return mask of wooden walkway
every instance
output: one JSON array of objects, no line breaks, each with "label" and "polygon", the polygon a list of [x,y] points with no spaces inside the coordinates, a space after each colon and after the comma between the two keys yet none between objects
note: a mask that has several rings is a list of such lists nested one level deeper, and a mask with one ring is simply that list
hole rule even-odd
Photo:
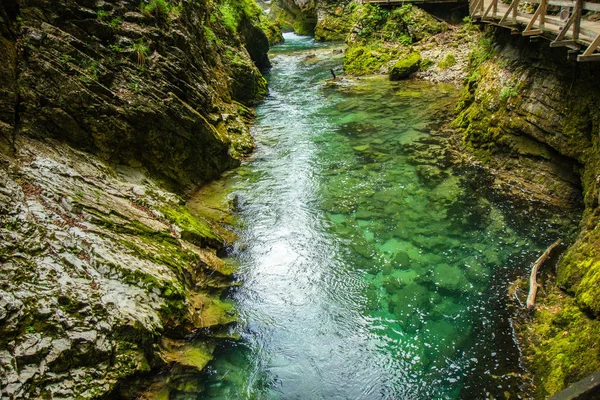
[{"label": "wooden walkway", "polygon": [[[585,2],[581,0],[513,0],[509,5],[497,0],[470,0],[470,16],[475,20],[510,29],[515,33],[519,33],[532,39],[541,37],[551,40],[550,47],[569,47],[569,55],[579,61],[600,61],[600,55],[597,51],[600,46],[600,22],[585,21],[582,17],[583,11],[600,11],[600,4]],[[519,4],[525,3],[537,5],[534,13],[526,13],[519,9]],[[560,7],[560,11],[551,16],[548,12],[548,6]]]},{"label": "wooden walkway", "polygon": [[358,4],[366,3],[370,3],[382,5],[401,6],[407,4],[424,4],[447,3],[462,3],[466,4],[469,0],[358,0]]}]

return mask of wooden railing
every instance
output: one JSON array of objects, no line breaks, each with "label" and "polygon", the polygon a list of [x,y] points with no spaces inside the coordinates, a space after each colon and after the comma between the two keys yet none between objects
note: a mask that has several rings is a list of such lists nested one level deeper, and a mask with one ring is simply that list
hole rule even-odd
[{"label": "wooden railing", "polygon": [[[470,0],[470,14],[472,18],[478,20],[518,31],[522,25],[526,27],[520,33],[525,36],[543,36],[551,39],[550,47],[556,47],[565,46],[571,49],[570,52],[574,54],[579,53],[583,47],[587,46],[581,54],[577,55],[577,61],[600,61],[600,54],[595,52],[600,46],[600,23],[583,20],[582,15],[584,10],[593,11],[600,11],[600,4],[587,2],[580,0],[512,0],[511,5],[495,0]],[[534,14],[519,12],[519,5],[525,2],[538,5]],[[548,15],[548,6],[558,6],[562,8],[559,16]]]},{"label": "wooden railing", "polygon": [[412,4],[436,3],[462,3],[466,4],[469,0],[358,0],[359,4],[367,3],[371,3],[375,4],[395,6],[397,5]]}]

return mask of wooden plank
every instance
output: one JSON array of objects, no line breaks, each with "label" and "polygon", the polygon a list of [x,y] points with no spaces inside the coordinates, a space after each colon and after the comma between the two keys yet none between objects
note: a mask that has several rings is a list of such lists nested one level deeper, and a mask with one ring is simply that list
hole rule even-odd
[{"label": "wooden plank", "polygon": [[592,42],[588,48],[584,51],[583,55],[578,57],[578,62],[580,57],[587,57],[592,55],[596,49],[600,44],[600,34],[598,34],[598,35]]},{"label": "wooden plank", "polygon": [[590,56],[578,55],[577,57],[577,61],[580,62],[585,62],[600,61],[600,54],[599,54],[588,55]]},{"label": "wooden plank", "polygon": [[[570,27],[573,23],[575,19],[575,14],[574,12],[566,22],[565,25],[561,30],[556,38],[553,43],[557,43],[563,41],[564,38]],[[557,47],[552,45],[553,44],[551,42],[550,47]]]},{"label": "wooden plank", "polygon": [[[546,5],[565,7],[575,7],[575,1],[569,0],[548,0]],[[582,2],[582,10],[596,11],[600,11],[600,3]],[[540,4],[542,0],[530,0],[527,2],[534,4]]]},{"label": "wooden plank", "polygon": [[582,46],[577,41],[573,40],[563,40],[559,41],[555,40],[550,43],[550,47],[567,47],[574,50],[580,50]]},{"label": "wooden plank", "polygon": [[598,371],[570,385],[566,388],[550,397],[549,400],[567,400],[600,398],[600,371]]},{"label": "wooden plank", "polygon": [[[500,24],[502,24],[506,19],[513,9],[516,9],[516,5],[518,4],[518,0],[513,0],[510,5],[508,9],[504,15],[500,20]],[[516,16],[513,16],[513,22],[516,22]]]},{"label": "wooden plank", "polygon": [[486,18],[487,14],[491,11],[493,7],[496,3],[497,0],[492,0],[484,13],[481,18],[482,18],[482,20]]},{"label": "wooden plank", "polygon": [[[544,21],[546,6],[546,0],[542,0],[537,9],[531,18],[528,24],[525,29],[522,33],[523,36],[528,36],[541,34],[542,28],[543,30]],[[533,27],[538,18],[540,18],[539,29],[537,30],[533,30]]]}]

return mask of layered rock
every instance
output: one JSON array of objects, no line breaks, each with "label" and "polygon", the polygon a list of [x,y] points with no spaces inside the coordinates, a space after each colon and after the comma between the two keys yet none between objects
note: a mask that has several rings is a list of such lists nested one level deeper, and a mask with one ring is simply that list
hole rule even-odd
[{"label": "layered rock", "polygon": [[170,3],[163,0],[114,2],[64,2],[23,0],[2,3],[2,19],[8,21],[8,29],[4,28],[2,42],[9,56],[0,73],[7,96],[3,96],[2,110],[3,136],[17,125],[19,133],[37,137],[54,137],[96,154],[112,162],[143,165],[176,188],[185,188],[213,179],[222,171],[237,164],[237,159],[253,148],[244,123],[251,114],[245,107],[266,94],[266,82],[255,66],[267,67],[268,39],[257,26],[260,9],[252,2],[216,2],[209,5],[199,2]]},{"label": "layered rock", "polygon": [[[217,221],[189,212],[181,195],[239,163],[254,147],[247,125],[254,115],[249,107],[267,94],[266,83],[258,69],[268,67],[268,40],[262,28],[271,26],[253,1],[173,2],[166,0],[122,1],[93,1],[4,0],[0,5],[0,153],[0,390],[1,398],[54,398],[143,397],[145,391],[166,395],[184,392],[198,393],[197,378],[182,386],[176,377],[197,375],[211,358],[218,337],[228,337],[227,328],[235,319],[235,311],[220,296],[232,283],[233,268],[217,257],[228,235]],[[152,377],[167,369],[175,374],[167,381]]]},{"label": "layered rock", "polygon": [[572,243],[557,266],[556,283],[564,292],[550,288],[540,298],[540,304],[532,321],[519,328],[519,333],[527,345],[526,353],[536,374],[536,384],[539,398],[544,398],[600,367],[600,352],[596,348],[598,332],[594,334],[600,314],[598,286],[600,279],[600,238],[598,234],[600,219],[598,204],[600,181],[600,117],[597,106],[600,100],[598,66],[567,61],[565,49],[550,49],[546,43],[532,44],[525,38],[511,36],[508,31],[496,30],[482,41],[470,60],[472,69],[459,106],[460,115],[455,122],[462,132],[464,145],[479,161],[495,170],[497,184],[507,195],[527,200],[524,204],[532,210],[546,208],[555,213],[579,207],[582,201],[585,207],[580,227],[573,226],[574,236],[565,240]]}]

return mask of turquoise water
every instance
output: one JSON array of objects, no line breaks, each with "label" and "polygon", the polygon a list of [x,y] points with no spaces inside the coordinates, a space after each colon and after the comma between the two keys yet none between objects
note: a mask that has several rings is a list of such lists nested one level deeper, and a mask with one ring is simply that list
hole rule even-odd
[{"label": "turquoise water", "polygon": [[383,78],[331,82],[329,69],[341,65],[341,53],[334,47],[316,44],[309,38],[287,35],[285,45],[272,49],[273,68],[269,75],[270,96],[258,109],[253,134],[257,143],[256,155],[239,169],[231,184],[240,210],[240,239],[230,256],[239,266],[239,278],[244,284],[231,294],[240,313],[241,341],[224,345],[207,371],[202,398],[221,399],[430,399],[514,397],[522,384],[519,359],[506,308],[506,284],[524,272],[542,249],[556,239],[556,226],[514,209],[512,203],[490,201],[489,179],[483,172],[469,168],[457,168],[450,164],[448,139],[435,133],[438,119],[455,105],[459,89],[420,82],[390,82]]}]

